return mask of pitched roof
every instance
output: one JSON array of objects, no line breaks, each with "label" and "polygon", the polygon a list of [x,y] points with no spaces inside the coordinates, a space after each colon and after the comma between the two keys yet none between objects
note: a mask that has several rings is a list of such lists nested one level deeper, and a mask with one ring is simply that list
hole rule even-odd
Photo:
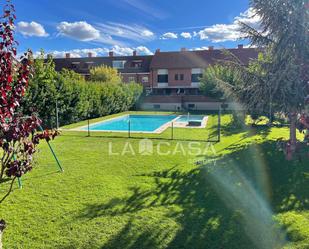
[{"label": "pitched roof", "polygon": [[[119,69],[119,73],[138,73],[149,72],[150,64],[153,56],[114,56],[112,57],[97,57],[75,58],[55,58],[54,60],[55,66],[57,71],[61,71],[64,68],[73,70],[78,73],[85,74],[89,74],[89,64],[93,67],[104,65],[111,67],[113,66],[113,61],[126,61],[124,69]],[[132,62],[141,60],[142,66],[138,68],[132,66]],[[79,66],[73,66],[74,64]]]},{"label": "pitched roof", "polygon": [[[223,50],[201,50],[199,51],[163,52],[157,52],[154,56],[150,65],[151,69],[170,69],[193,68],[206,68],[207,66],[215,64],[216,62],[229,59],[225,51]],[[240,49],[226,49],[231,53],[237,57],[243,65],[248,65],[250,59],[254,59],[258,57],[258,50],[253,48],[242,48]]]}]

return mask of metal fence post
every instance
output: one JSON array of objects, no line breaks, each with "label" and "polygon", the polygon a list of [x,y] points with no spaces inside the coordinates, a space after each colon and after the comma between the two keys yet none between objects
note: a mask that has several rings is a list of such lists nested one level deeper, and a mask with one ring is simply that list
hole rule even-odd
[{"label": "metal fence post", "polygon": [[128,124],[128,138],[131,138],[131,122],[129,119]]},{"label": "metal fence post", "polygon": [[171,140],[174,140],[174,123],[172,120],[171,126],[172,130],[171,128]]},{"label": "metal fence post", "polygon": [[89,117],[87,121],[88,125],[88,137],[90,137],[90,122]]},{"label": "metal fence post", "polygon": [[222,141],[221,140],[221,107],[219,108],[218,119],[218,142]]},{"label": "metal fence post", "polygon": [[58,131],[59,129],[59,114],[58,105],[58,101],[56,98],[56,127]]}]

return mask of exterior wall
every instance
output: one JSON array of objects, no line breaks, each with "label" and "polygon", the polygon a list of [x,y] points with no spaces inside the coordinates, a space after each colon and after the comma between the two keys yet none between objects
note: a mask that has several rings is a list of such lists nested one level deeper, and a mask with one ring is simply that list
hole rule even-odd
[{"label": "exterior wall", "polygon": [[[184,105],[187,110],[217,110],[221,107],[222,103],[223,102],[186,102]],[[229,106],[225,109],[228,110],[243,110],[245,109],[241,106],[235,103],[227,103],[228,105]],[[196,106],[193,108],[189,108],[190,103],[191,104],[193,104]]]},{"label": "exterior wall", "polygon": [[135,79],[134,80],[136,83],[138,79],[138,75],[136,74],[123,74],[125,73],[121,74],[121,76],[123,80],[125,83],[129,83],[130,81],[130,79],[131,77]]},{"label": "exterior wall", "polygon": [[[131,80],[130,81],[131,77],[133,81],[139,83],[140,83],[145,87],[150,87],[151,82],[150,75],[149,73],[122,73],[121,75],[124,82],[129,83]],[[148,82],[143,82],[143,77],[148,77]]]},{"label": "exterior wall", "polygon": [[154,87],[158,87],[158,80],[157,82],[158,74],[158,70],[152,70],[152,86]]},{"label": "exterior wall", "polygon": [[[218,110],[220,107],[222,103],[220,102],[187,102],[183,105],[185,106],[187,110]],[[191,104],[193,104],[196,106],[193,108],[189,108],[190,103]]]},{"label": "exterior wall", "polygon": [[[138,79],[137,79],[138,81],[136,82],[143,83],[141,84],[145,87],[150,87],[151,85],[151,78],[149,73],[144,73],[146,74],[138,74]],[[148,82],[143,82],[143,77],[148,77]]]},{"label": "exterior wall", "polygon": [[[168,69],[168,82],[169,80],[167,87],[191,87],[191,69]],[[153,87],[158,87],[158,70],[152,70],[153,79]],[[184,80],[175,80],[175,74],[183,74],[184,76]]]},{"label": "exterior wall", "polygon": [[[183,87],[191,87],[191,69],[182,69],[176,70],[178,69],[172,69],[174,70],[169,70],[169,80],[168,85],[171,87],[176,87],[180,86]],[[177,75],[183,74],[184,76],[184,80],[180,80],[180,78],[177,80],[175,80],[175,74],[179,74]]]},{"label": "exterior wall", "polygon": [[[218,110],[221,106],[222,102],[187,102],[183,104],[187,111],[188,110],[197,111],[205,111]],[[142,103],[139,107],[143,110],[155,110],[174,111],[178,111],[183,110],[181,103]],[[225,110],[243,110],[243,108],[239,105],[235,103],[228,103],[228,108]],[[189,110],[189,104],[195,104],[195,108],[190,108]],[[160,105],[160,109],[154,108],[154,105]]]},{"label": "exterior wall", "polygon": [[[182,108],[180,103],[143,103],[140,105],[140,109],[145,110],[151,110],[151,111],[155,110],[172,111],[180,111]],[[158,109],[154,108],[154,105],[160,105],[160,109]]]}]

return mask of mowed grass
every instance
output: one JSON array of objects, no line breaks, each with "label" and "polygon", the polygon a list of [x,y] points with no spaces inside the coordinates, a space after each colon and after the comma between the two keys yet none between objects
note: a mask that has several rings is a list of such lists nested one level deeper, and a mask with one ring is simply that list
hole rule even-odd
[{"label": "mowed grass", "polygon": [[[230,124],[230,116],[223,116],[222,139],[220,143],[207,143],[193,144],[198,150],[193,150],[188,142],[153,140],[155,154],[147,156],[139,154],[139,139],[95,137],[86,137],[84,132],[63,132],[52,144],[66,172],[60,174],[46,143],[41,144],[36,167],[32,172],[23,177],[23,189],[19,190],[16,185],[12,194],[0,208],[0,216],[9,223],[4,235],[4,247],[12,249],[19,248],[28,249],[55,248],[60,249],[117,248],[121,249],[172,248],[240,249],[271,248],[309,248],[309,194],[308,190],[309,176],[309,160],[300,154],[295,162],[287,162],[282,153],[276,149],[276,138],[288,136],[288,130],[284,128],[251,128],[233,129]],[[194,130],[194,136],[199,137],[204,134],[204,130]],[[9,186],[5,185],[1,188],[1,194]],[[166,154],[159,155],[157,150]]]}]

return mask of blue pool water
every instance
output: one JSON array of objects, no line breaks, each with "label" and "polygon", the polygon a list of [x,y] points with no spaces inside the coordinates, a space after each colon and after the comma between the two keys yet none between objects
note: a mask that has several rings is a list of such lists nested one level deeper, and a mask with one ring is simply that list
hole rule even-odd
[{"label": "blue pool water", "polygon": [[[175,115],[125,115],[127,116],[122,116],[118,118],[113,119],[104,121],[90,126],[90,131],[128,131],[129,123],[130,120],[130,130],[133,132],[153,132],[159,128],[163,125],[173,120],[178,116]],[[85,127],[83,130],[87,130],[89,128]]]},{"label": "blue pool water", "polygon": [[203,121],[203,120],[205,116],[195,115],[183,115],[181,116],[175,121],[180,122],[196,121]]}]

